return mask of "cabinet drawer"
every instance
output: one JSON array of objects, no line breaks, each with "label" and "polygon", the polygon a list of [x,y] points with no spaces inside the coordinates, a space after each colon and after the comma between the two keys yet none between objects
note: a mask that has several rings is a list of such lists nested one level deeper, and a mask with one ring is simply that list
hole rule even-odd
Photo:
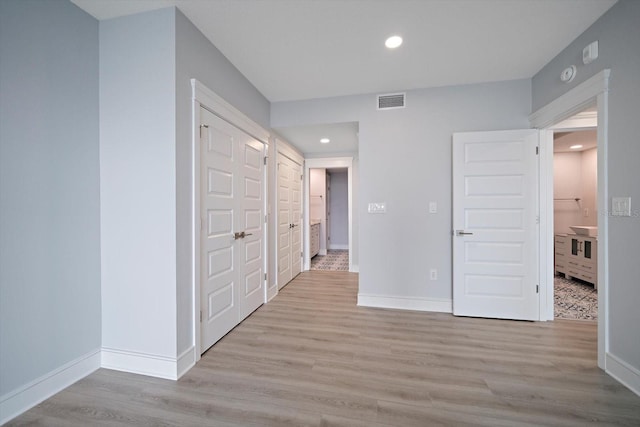
[{"label": "cabinet drawer", "polygon": [[591,263],[583,263],[585,262],[581,263],[580,268],[588,272],[595,272],[596,270],[597,269],[595,264]]}]

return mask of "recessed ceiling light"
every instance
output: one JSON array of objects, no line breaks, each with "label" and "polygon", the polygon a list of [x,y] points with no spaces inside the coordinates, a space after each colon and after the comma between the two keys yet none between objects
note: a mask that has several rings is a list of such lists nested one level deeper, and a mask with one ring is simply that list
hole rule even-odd
[{"label": "recessed ceiling light", "polygon": [[570,146],[570,149],[579,149],[583,147],[583,145],[577,144],[578,145],[574,145]]},{"label": "recessed ceiling light", "polygon": [[386,48],[394,49],[398,47],[402,44],[403,40],[402,37],[398,36],[397,34],[386,39],[385,44]]},{"label": "recessed ceiling light", "polygon": [[328,138],[324,138],[320,139],[320,142],[324,144],[325,144],[330,142],[330,139]]}]

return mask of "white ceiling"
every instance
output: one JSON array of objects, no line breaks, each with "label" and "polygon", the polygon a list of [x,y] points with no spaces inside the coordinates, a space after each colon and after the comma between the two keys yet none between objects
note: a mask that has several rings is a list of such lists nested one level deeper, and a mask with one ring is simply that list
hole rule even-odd
[{"label": "white ceiling", "polygon": [[[294,143],[299,150],[306,154],[324,154],[349,153],[356,153],[358,150],[358,122],[348,122],[346,123],[325,124],[319,125],[281,128],[274,129],[286,140]],[[320,143],[320,138],[329,138],[331,142],[324,144]]]},{"label": "white ceiling", "polygon": [[[530,78],[612,6],[617,0],[70,0],[99,20],[176,5],[205,35],[254,85],[270,102],[318,98],[367,93],[380,93],[441,86]],[[357,125],[353,123],[281,129],[276,131],[306,154],[324,154],[357,151]],[[390,34],[400,34],[405,43],[394,51],[384,48],[384,41]],[[321,145],[317,141],[327,134],[332,144]]]},{"label": "white ceiling", "polygon": [[[614,0],[220,0],[71,0],[99,20],[174,5],[178,7],[204,34],[271,102],[368,93],[378,93],[419,88],[530,78],[614,4]],[[384,48],[384,39],[393,33],[404,36],[404,44],[394,52]]]},{"label": "white ceiling", "polygon": [[[597,129],[591,129],[589,130],[585,130],[566,132],[558,132],[554,133],[554,153],[563,152],[579,152],[588,150],[597,147]],[[582,145],[582,147],[578,149],[570,149],[571,145]]]}]

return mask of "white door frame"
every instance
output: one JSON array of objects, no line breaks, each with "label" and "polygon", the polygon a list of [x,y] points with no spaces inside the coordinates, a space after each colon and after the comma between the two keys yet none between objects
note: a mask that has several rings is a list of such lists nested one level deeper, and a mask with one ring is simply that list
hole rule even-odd
[{"label": "white door frame", "polygon": [[[529,118],[532,127],[540,129],[551,129],[557,124],[583,110],[590,105],[597,104],[597,204],[599,214],[597,219],[598,231],[598,366],[606,372],[606,355],[609,349],[608,291],[609,293],[608,250],[609,232],[608,201],[608,92],[610,69],[605,69],[531,114]],[[540,306],[545,306],[545,312],[541,312],[541,320],[553,320],[553,306],[554,302],[553,285],[553,148],[552,143],[540,146],[540,272],[541,288],[546,290],[546,302]]]},{"label": "white door frame", "polygon": [[304,232],[303,236],[304,242],[304,262],[303,269],[306,271],[310,269],[310,245],[309,238],[310,234],[309,201],[309,179],[310,169],[322,168],[326,169],[331,168],[347,168],[348,176],[348,230],[349,272],[356,272],[354,268],[352,252],[353,248],[352,221],[352,199],[353,195],[352,188],[352,169],[353,157],[336,157],[334,158],[323,158],[305,159],[304,170],[304,186],[303,190],[304,198]]},{"label": "white door frame", "polygon": [[[196,350],[196,363],[201,357],[201,348],[200,295],[201,289],[200,264],[201,248],[200,229],[201,225],[200,210],[201,205],[200,196],[200,163],[201,159],[200,140],[200,127],[201,123],[200,110],[202,106],[224,120],[235,126],[265,144],[265,154],[269,156],[269,133],[256,123],[196,79],[191,79],[192,93],[192,187],[192,208],[193,212],[192,231],[192,251],[193,255],[192,270],[193,330],[192,340]],[[264,269],[269,277],[268,248],[268,227],[265,226],[263,239]],[[267,208],[269,196],[268,190],[268,165],[264,171],[263,189],[265,196],[264,213],[268,212]],[[266,295],[268,283],[264,283],[264,302],[267,302]]]}]

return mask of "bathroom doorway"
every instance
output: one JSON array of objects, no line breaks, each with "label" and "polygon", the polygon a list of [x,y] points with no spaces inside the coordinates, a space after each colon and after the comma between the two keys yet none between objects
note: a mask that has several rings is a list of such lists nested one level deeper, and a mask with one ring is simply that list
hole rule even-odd
[{"label": "bathroom doorway", "polygon": [[597,156],[597,110],[595,104],[554,127],[553,173],[554,253],[554,318],[561,319],[596,321],[598,317],[597,272],[598,237]]},{"label": "bathroom doorway", "polygon": [[309,170],[310,240],[310,253],[311,261],[310,270],[339,271],[349,271],[348,178],[348,168],[315,168]]}]

